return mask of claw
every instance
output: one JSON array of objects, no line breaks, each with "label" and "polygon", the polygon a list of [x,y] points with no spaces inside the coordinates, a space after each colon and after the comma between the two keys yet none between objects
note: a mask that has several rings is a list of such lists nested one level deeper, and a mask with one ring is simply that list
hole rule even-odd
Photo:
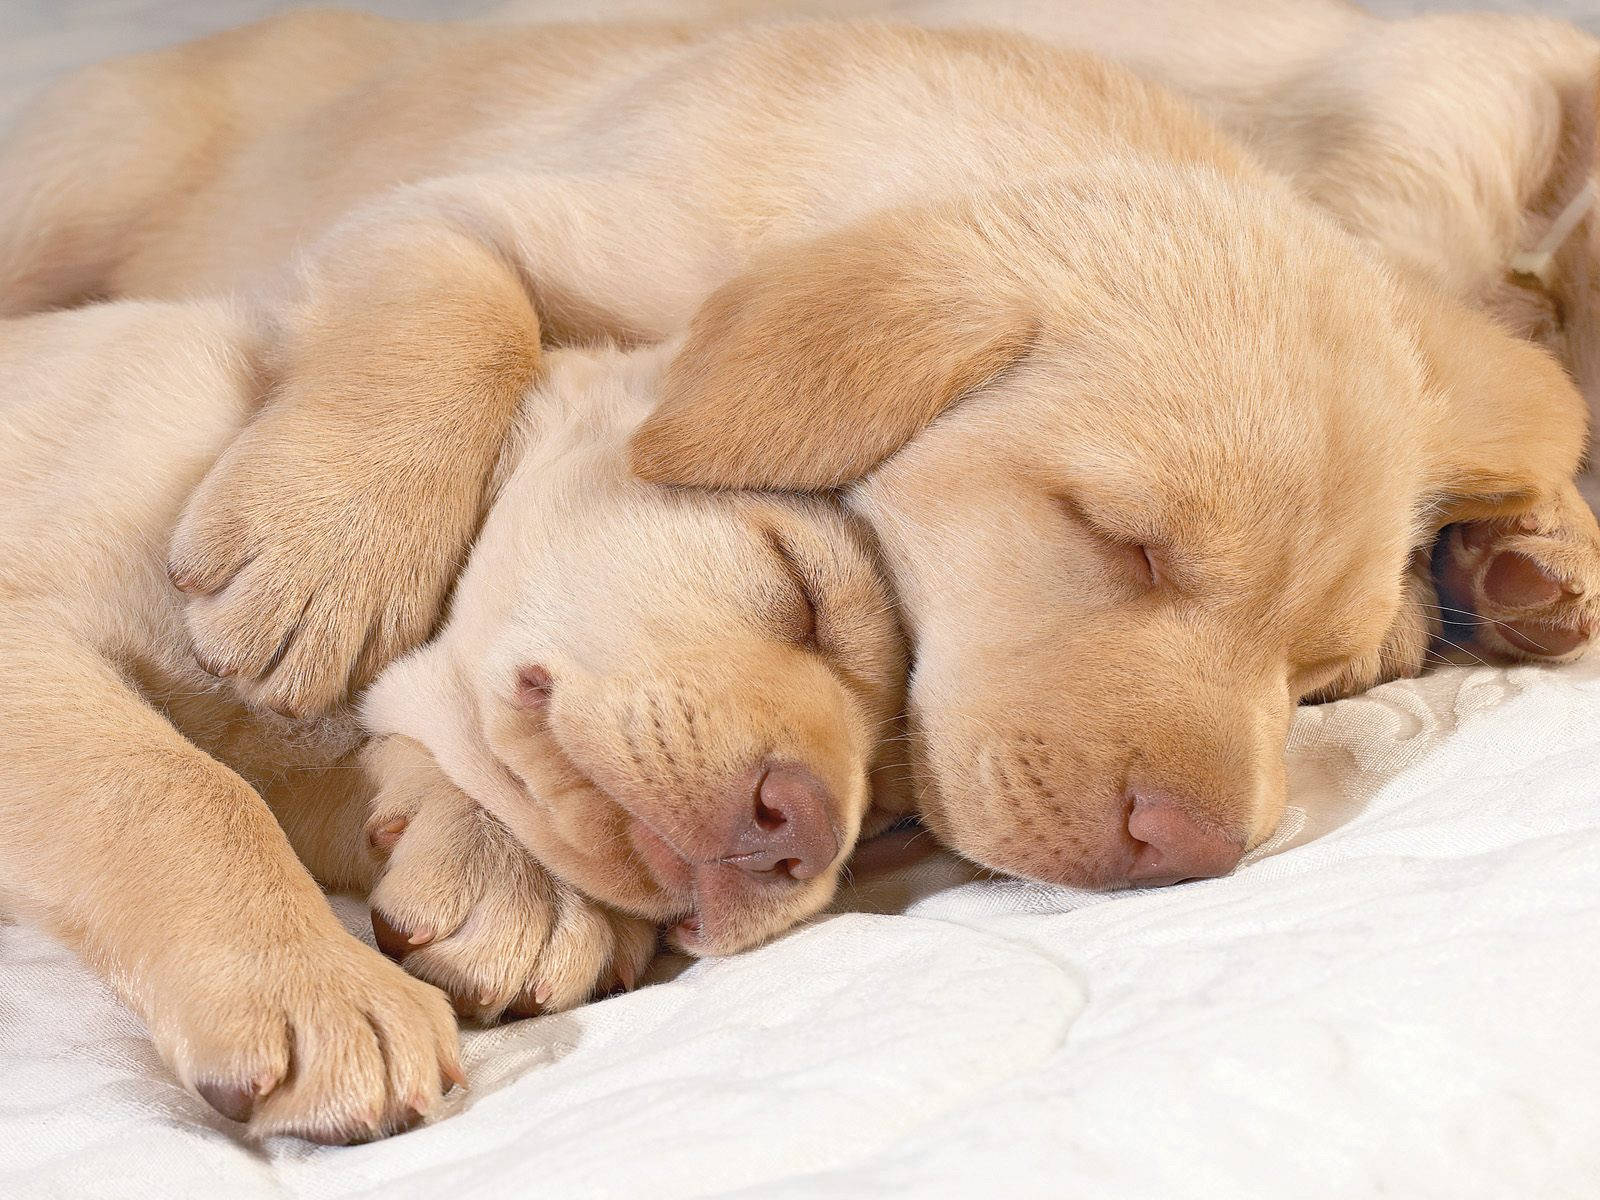
[{"label": "claw", "polygon": [[390,852],[398,842],[408,826],[408,819],[401,817],[389,821],[370,830],[368,834],[369,844],[373,850],[383,853]]},{"label": "claw", "polygon": [[230,677],[235,673],[233,668],[216,666],[202,657],[199,651],[195,651],[191,653],[197,666],[205,673],[219,679],[225,679]]},{"label": "claw", "polygon": [[425,1119],[425,1105],[422,1101],[414,1099],[410,1102],[404,1115],[390,1125],[387,1132],[392,1135],[405,1133],[417,1127]]},{"label": "claw", "polygon": [[539,1016],[542,1012],[541,1005],[525,991],[518,996],[505,1010],[504,1016],[514,1019],[527,1019]]},{"label": "claw", "polygon": [[371,913],[371,921],[375,939],[378,947],[384,954],[399,962],[415,945],[409,936],[394,926],[377,910],[373,909]]},{"label": "claw", "polygon": [[198,580],[188,570],[169,563],[166,571],[167,577],[172,586],[187,595],[202,594]]},{"label": "claw", "polygon": [[196,1091],[210,1106],[227,1119],[242,1124],[248,1122],[254,1111],[257,1102],[273,1089],[274,1081],[259,1078],[241,1083],[203,1082],[196,1084]]},{"label": "claw", "polygon": [[631,992],[637,987],[637,972],[632,963],[625,959],[616,963],[616,971],[622,991]]}]

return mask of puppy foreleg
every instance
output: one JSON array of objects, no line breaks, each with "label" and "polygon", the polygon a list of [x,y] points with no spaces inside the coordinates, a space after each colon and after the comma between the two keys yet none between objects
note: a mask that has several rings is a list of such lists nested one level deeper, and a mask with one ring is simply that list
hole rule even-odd
[{"label": "puppy foreleg", "polygon": [[465,184],[415,189],[353,218],[312,251],[282,319],[276,393],[266,409],[221,458],[192,498],[174,538],[170,563],[174,582],[202,601],[189,605],[189,627],[200,659],[218,674],[231,676],[251,701],[294,715],[324,710],[428,634],[480,519],[497,456],[540,358],[540,319],[520,269],[471,212],[475,189]]},{"label": "puppy foreleg", "polygon": [[483,1020],[563,1010],[617,987],[631,987],[654,955],[658,938],[651,923],[607,909],[548,872],[498,820],[450,783],[424,747],[408,739],[392,735],[371,742],[364,758],[378,788],[368,828],[374,852],[386,860],[371,899],[373,925],[379,944],[410,971],[448,991],[461,1015]]},{"label": "puppy foreleg", "polygon": [[224,1114],[260,1134],[286,1132],[326,1141],[362,1139],[401,1128],[428,1113],[441,1096],[441,1078],[458,1072],[455,1026],[443,995],[406,975],[343,930],[264,802],[242,779],[184,739],[105,662],[68,639],[0,629],[0,728],[6,729],[6,754],[0,764],[0,871],[21,911],[76,947],[144,1018],[161,1053],[182,1082]]}]

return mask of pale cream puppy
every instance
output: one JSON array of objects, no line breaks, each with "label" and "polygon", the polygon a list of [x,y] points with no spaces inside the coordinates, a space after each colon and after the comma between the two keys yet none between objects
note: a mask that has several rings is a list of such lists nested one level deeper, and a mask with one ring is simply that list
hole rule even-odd
[{"label": "pale cream puppy", "polygon": [[657,482],[818,490],[860,484],[853,501],[881,536],[915,639],[909,710],[919,803],[944,838],[987,867],[1058,882],[1110,887],[1224,872],[1272,828],[1283,805],[1282,744],[1295,702],[1418,671],[1437,620],[1423,553],[1447,522],[1497,519],[1478,577],[1507,562],[1550,587],[1496,591],[1535,634],[1580,624],[1600,595],[1600,571],[1579,598],[1494,541],[1523,537],[1593,570],[1595,526],[1570,485],[1585,434],[1581,402],[1549,357],[1391,271],[1184,104],[1113,65],[1015,36],[821,24],[762,30],[416,25],[307,13],[84,73],[49,96],[0,158],[0,302],[25,309],[101,294],[177,294],[270,281],[282,288],[272,402],[210,471],[181,520],[171,560],[197,647],[257,702],[300,713],[328,705],[426,632],[482,512],[499,448],[545,343],[609,336],[648,340],[695,325],[633,450],[636,468]]},{"label": "pale cream puppy", "polygon": [[0,597],[0,727],[0,873],[6,910],[63,937],[129,1000],[180,1080],[256,1134],[287,1132],[335,1142],[395,1131],[428,1114],[459,1069],[449,1001],[345,933],[316,886],[371,892],[381,942],[477,1018],[563,1008],[636,976],[654,951],[656,922],[682,919],[678,942],[696,953],[733,950],[776,932],[824,905],[875,793],[884,823],[898,789],[875,751],[901,709],[904,663],[894,615],[858,532],[823,502],[669,495],[626,476],[624,438],[654,400],[655,354],[554,353],[502,462],[506,481],[439,647],[398,666],[373,703],[399,733],[370,744],[348,710],[297,721],[250,709],[197,665],[162,558],[184,498],[260,402],[259,327],[224,305],[125,303],[0,322]]},{"label": "pale cream puppy", "polygon": [[867,539],[828,501],[794,497],[669,491],[638,481],[627,469],[626,440],[656,404],[661,368],[672,348],[628,352],[563,350],[549,356],[545,376],[512,433],[493,507],[453,596],[449,622],[436,638],[387,669],[362,703],[369,730],[406,736],[425,746],[446,773],[563,878],[618,908],[671,924],[676,943],[695,952],[727,953],[765,939],[825,906],[873,801],[872,832],[909,808],[903,774],[882,754],[903,704],[904,661],[892,601],[872,562]]},{"label": "pale cream puppy", "polygon": [[[1307,197],[1389,256],[1557,354],[1585,393],[1593,422],[1600,406],[1600,39],[1564,21],[1528,14],[1458,12],[1383,19],[1342,0],[845,0],[782,4],[684,0],[660,11],[716,17],[874,15],[942,27],[989,27],[1014,30],[1113,58],[1190,97]],[[1570,538],[1545,539],[1537,529],[1508,528],[1487,541],[1480,531],[1452,530],[1438,551],[1445,602],[1477,615],[1469,646],[1480,654],[1513,659],[1568,654],[1600,629],[1592,568]],[[1578,483],[1592,506],[1600,502],[1600,459],[1592,456]],[[1527,600],[1547,598],[1540,620],[1527,622]],[[539,0],[506,6],[507,14],[549,8]],[[1587,592],[1589,604],[1562,598]]]}]

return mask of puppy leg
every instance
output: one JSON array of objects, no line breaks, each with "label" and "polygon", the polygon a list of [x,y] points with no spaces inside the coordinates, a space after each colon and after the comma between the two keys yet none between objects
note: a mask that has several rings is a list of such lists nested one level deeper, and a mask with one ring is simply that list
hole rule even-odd
[{"label": "puppy leg", "polygon": [[0,631],[0,728],[6,729],[6,755],[0,765],[0,872],[20,909],[78,949],[144,1018],[161,1053],[182,1083],[255,1134],[291,1133],[321,1141],[361,1140],[401,1129],[429,1113],[441,1096],[442,1078],[458,1077],[456,1028],[446,1001],[344,932],[263,801],[242,779],[194,747],[139,697],[109,664],[66,639],[56,642],[32,629]]},{"label": "puppy leg", "polygon": [[373,926],[380,945],[408,970],[448,991],[462,1015],[487,1022],[504,1014],[520,1017],[569,1008],[618,986],[631,987],[656,952],[656,930],[648,922],[613,912],[586,898],[546,872],[494,817],[456,789],[444,776],[425,749],[411,740],[388,736],[369,745],[366,762],[381,783],[368,826],[374,851],[388,860],[371,898]]},{"label": "puppy leg", "polygon": [[1451,525],[1442,533],[1434,559],[1444,609],[1452,627],[1445,636],[1469,656],[1491,661],[1567,661],[1582,656],[1600,623],[1600,526],[1575,487],[1570,486],[1522,517]]},{"label": "puppy leg", "polygon": [[539,362],[539,320],[517,272],[494,248],[434,213],[371,213],[321,248],[286,323],[278,391],[268,407],[223,455],[191,499],[172,544],[171,577],[192,596],[187,618],[198,656],[217,674],[232,677],[248,700],[293,715],[325,710],[429,632],[480,518],[494,464],[520,399]]},{"label": "puppy leg", "polygon": [[579,301],[574,274],[599,273],[584,251],[631,243],[614,226],[620,210],[578,184],[467,176],[402,189],[334,230],[307,258],[282,323],[277,395],[221,458],[192,498],[175,535],[170,558],[172,578],[191,595],[188,623],[200,660],[235,681],[246,699],[293,715],[324,710],[428,634],[481,517],[499,451],[539,363],[540,339],[624,332]]}]

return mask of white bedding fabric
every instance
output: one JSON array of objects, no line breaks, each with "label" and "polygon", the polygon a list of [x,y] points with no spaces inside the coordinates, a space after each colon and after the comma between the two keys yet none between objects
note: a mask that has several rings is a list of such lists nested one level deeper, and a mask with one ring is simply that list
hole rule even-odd
[{"label": "white bedding fabric", "polygon": [[0,930],[0,1195],[12,1197],[423,1197],[956,1196],[1527,1198],[1600,1195],[1600,662],[1563,669],[1455,669],[1300,714],[1291,748],[1292,794],[1310,815],[1285,847],[1220,880],[1107,897],[1014,883],[947,884],[952,867],[938,859],[856,903],[901,913],[835,915],[749,956],[692,965],[675,978],[576,1012],[468,1036],[469,1091],[439,1123],[382,1144],[329,1150],[280,1139],[254,1151],[164,1073],[136,1022],[62,949],[29,930]]},{"label": "white bedding fabric", "polygon": [[[852,900],[859,911],[829,918],[750,956],[693,965],[673,979],[577,1012],[468,1036],[470,1088],[443,1121],[386,1143],[329,1150],[285,1140],[252,1149],[166,1075],[136,1021],[62,948],[33,931],[0,927],[0,1198],[87,1198],[433,1197],[978,1196],[1351,1198],[1600,1198],[1600,662],[1559,670],[1455,669],[1299,715],[1291,751],[1293,812],[1280,848],[1225,879],[1108,897],[1012,883],[964,883],[940,860]],[[55,68],[259,14],[271,0],[0,0],[0,111]],[[384,0],[390,10],[449,11],[447,0]]]}]

